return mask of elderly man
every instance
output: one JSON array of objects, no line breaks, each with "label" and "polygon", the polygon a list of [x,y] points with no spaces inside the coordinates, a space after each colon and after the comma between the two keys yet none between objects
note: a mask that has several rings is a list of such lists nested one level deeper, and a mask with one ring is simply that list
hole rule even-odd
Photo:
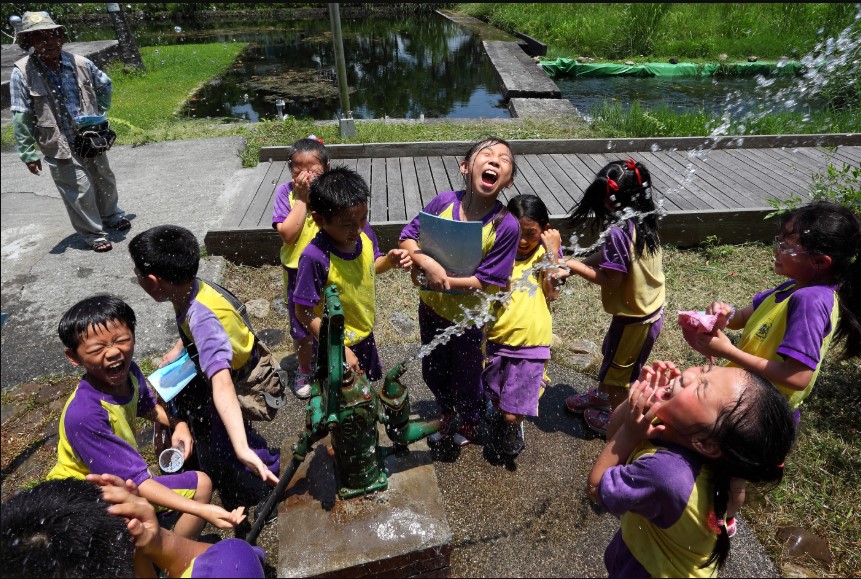
[{"label": "elderly man", "polygon": [[105,227],[121,231],[128,230],[132,225],[119,207],[116,180],[105,153],[86,158],[74,150],[75,136],[81,126],[100,121],[110,106],[112,81],[88,59],[61,50],[68,38],[64,27],[55,23],[47,12],[25,12],[17,38],[22,50],[34,49],[29,55],[16,62],[11,74],[10,91],[14,133],[19,156],[32,174],[39,175],[42,168],[40,150],[63,200],[73,227],[95,252],[104,252],[113,249],[105,231]]}]

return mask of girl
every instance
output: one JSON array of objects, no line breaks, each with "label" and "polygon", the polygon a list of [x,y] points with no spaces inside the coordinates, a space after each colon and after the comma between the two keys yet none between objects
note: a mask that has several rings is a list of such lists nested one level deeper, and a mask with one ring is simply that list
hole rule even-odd
[{"label": "girl", "polygon": [[597,232],[619,220],[619,212],[637,212],[635,216],[623,217],[624,221],[610,229],[600,250],[581,262],[570,258],[564,264],[571,272],[555,274],[562,279],[573,273],[601,286],[602,301],[605,311],[613,316],[602,346],[603,362],[598,375],[599,388],[566,399],[566,408],[573,413],[583,413],[586,424],[601,435],[606,433],[610,410],[626,399],[628,385],[637,378],[662,328],[664,311],[665,289],[660,240],[658,234],[656,208],[651,192],[650,175],[645,166],[630,159],[614,161],[602,168],[595,180],[586,190],[583,198],[571,213],[571,224],[575,229],[589,224],[593,212],[592,231]]},{"label": "girl", "polygon": [[275,193],[272,224],[282,238],[283,243],[280,255],[283,269],[284,287],[284,298],[289,311],[291,337],[293,338],[299,366],[294,384],[294,393],[301,398],[310,397],[311,365],[313,342],[312,338],[296,318],[293,299],[299,258],[302,252],[319,231],[308,209],[310,185],[317,177],[330,168],[329,155],[321,141],[314,135],[294,142],[289,160],[292,182],[280,184]]},{"label": "girl", "polygon": [[[399,246],[408,251],[414,265],[413,280],[418,285],[418,273],[423,274],[427,282],[420,292],[419,321],[422,344],[428,344],[438,333],[464,320],[463,308],[472,309],[479,307],[481,301],[476,292],[495,292],[506,285],[511,274],[520,236],[518,222],[497,199],[501,191],[511,186],[517,170],[513,154],[506,140],[490,137],[472,145],[459,167],[465,181],[465,190],[440,193],[424,207],[423,212],[458,221],[478,221],[482,223],[482,259],[473,275],[466,277],[451,277],[438,262],[420,250],[420,233],[419,216],[415,217],[402,231]],[[432,443],[450,435],[458,413],[462,421],[452,439],[459,446],[469,444],[475,437],[483,405],[481,340],[483,327],[471,327],[438,347],[422,359],[423,378],[435,396],[443,415],[443,428],[429,439]]]},{"label": "girl", "polygon": [[774,243],[774,272],[789,278],[785,283],[754,296],[753,303],[740,310],[725,302],[715,301],[706,308],[706,313],[718,315],[716,328],[744,329],[737,347],[719,330],[689,338],[693,347],[705,355],[723,357],[729,366],[735,366],[760,374],[774,384],[787,398],[797,419],[800,415],[799,407],[810,393],[832,339],[837,343],[844,342],[841,359],[861,355],[861,265],[858,258],[861,247],[861,221],[851,210],[831,202],[817,201],[784,214]]},{"label": "girl", "polygon": [[524,447],[522,424],[525,415],[537,416],[539,395],[543,382],[545,362],[549,359],[552,334],[552,323],[548,302],[556,299],[559,293],[549,268],[535,270],[546,262],[554,265],[560,256],[561,237],[558,231],[550,227],[548,211],[541,199],[534,195],[520,195],[511,199],[507,206],[508,211],[519,220],[521,234],[511,279],[517,288],[505,304],[499,304],[494,308],[496,320],[487,328],[486,361],[481,381],[486,397],[502,412],[496,425],[500,428],[493,438],[500,452],[516,457]]},{"label": "girl", "polygon": [[588,476],[587,491],[592,500],[620,518],[621,527],[605,551],[605,563],[610,577],[711,577],[726,560],[730,543],[725,519],[731,478],[763,483],[780,483],[783,475],[783,463],[794,441],[795,427],[787,401],[765,379],[741,369],[721,367],[691,368],[681,372],[670,362],[658,362],[642,371],[641,380],[631,385],[628,399],[614,411],[606,444]]}]

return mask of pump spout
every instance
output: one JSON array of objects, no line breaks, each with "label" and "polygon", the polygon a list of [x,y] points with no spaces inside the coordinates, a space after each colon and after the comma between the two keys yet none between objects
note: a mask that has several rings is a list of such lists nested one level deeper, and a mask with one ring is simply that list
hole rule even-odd
[{"label": "pump spout", "polygon": [[417,441],[438,431],[442,427],[442,422],[439,418],[425,422],[409,422],[399,427],[391,424],[387,424],[386,429],[386,433],[393,443],[406,445]]}]

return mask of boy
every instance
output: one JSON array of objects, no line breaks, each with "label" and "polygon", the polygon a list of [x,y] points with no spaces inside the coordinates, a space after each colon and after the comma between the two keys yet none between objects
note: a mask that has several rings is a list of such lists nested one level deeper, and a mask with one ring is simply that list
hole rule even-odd
[{"label": "boy", "polygon": [[156,505],[182,513],[175,526],[175,533],[188,538],[197,538],[207,521],[220,528],[235,527],[243,517],[241,508],[231,513],[218,506],[209,504],[212,492],[211,481],[206,474],[194,471],[152,478],[148,471],[146,462],[136,449],[134,418],[140,416],[174,429],[173,444],[183,442],[190,452],[191,438],[186,422],[171,422],[165,410],[153,397],[139,368],[132,360],[135,342],[136,317],[130,306],[114,296],[98,295],[78,302],[64,314],[59,324],[58,333],[64,345],[67,358],[76,366],[83,367],[86,373],[66,403],[59,423],[58,462],[47,476],[48,480],[70,478],[83,479],[89,474],[107,473],[131,480],[139,487],[141,496]]},{"label": "boy", "polygon": [[188,229],[174,225],[161,225],[138,234],[128,245],[138,282],[147,294],[158,302],[169,301],[173,306],[181,338],[170,352],[163,356],[163,365],[175,360],[183,350],[183,340],[194,343],[199,355],[196,365],[199,373],[174,400],[178,414],[187,418],[198,450],[197,455],[202,469],[213,477],[216,487],[220,489],[223,504],[254,504],[265,498],[278,479],[280,454],[269,450],[265,441],[243,417],[234,384],[246,367],[254,367],[255,338],[236,310],[220,293],[196,277],[200,258],[198,241]]},{"label": "boy", "polygon": [[152,506],[140,497],[132,481],[124,482],[115,475],[87,475],[87,480],[65,479],[45,482],[16,494],[2,505],[2,521],[0,535],[5,573],[18,577],[157,577],[153,564],[171,577],[263,577],[264,551],[239,539],[225,539],[213,545],[183,538],[160,527]]},{"label": "boy", "polygon": [[345,359],[353,371],[363,370],[371,381],[379,380],[383,375],[373,335],[375,311],[375,283],[374,276],[395,267],[410,269],[412,263],[407,250],[393,249],[384,255],[379,250],[376,237],[367,222],[369,190],[363,178],[355,172],[346,168],[338,167],[322,174],[311,185],[309,200],[312,218],[321,230],[305,249],[299,259],[296,285],[293,296],[297,320],[319,341],[324,289],[333,284],[337,286],[345,317]]}]

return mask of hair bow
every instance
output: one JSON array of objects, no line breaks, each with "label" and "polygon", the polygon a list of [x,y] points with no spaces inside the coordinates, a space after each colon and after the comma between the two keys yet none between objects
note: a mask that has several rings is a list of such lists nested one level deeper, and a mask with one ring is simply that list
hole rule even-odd
[{"label": "hair bow", "polygon": [[640,173],[636,165],[636,163],[633,159],[629,157],[625,162],[626,168],[635,172],[639,186],[643,186],[643,181]]},{"label": "hair bow", "polygon": [[607,194],[609,195],[613,191],[619,191],[619,186],[618,184],[615,180],[607,178]]}]

